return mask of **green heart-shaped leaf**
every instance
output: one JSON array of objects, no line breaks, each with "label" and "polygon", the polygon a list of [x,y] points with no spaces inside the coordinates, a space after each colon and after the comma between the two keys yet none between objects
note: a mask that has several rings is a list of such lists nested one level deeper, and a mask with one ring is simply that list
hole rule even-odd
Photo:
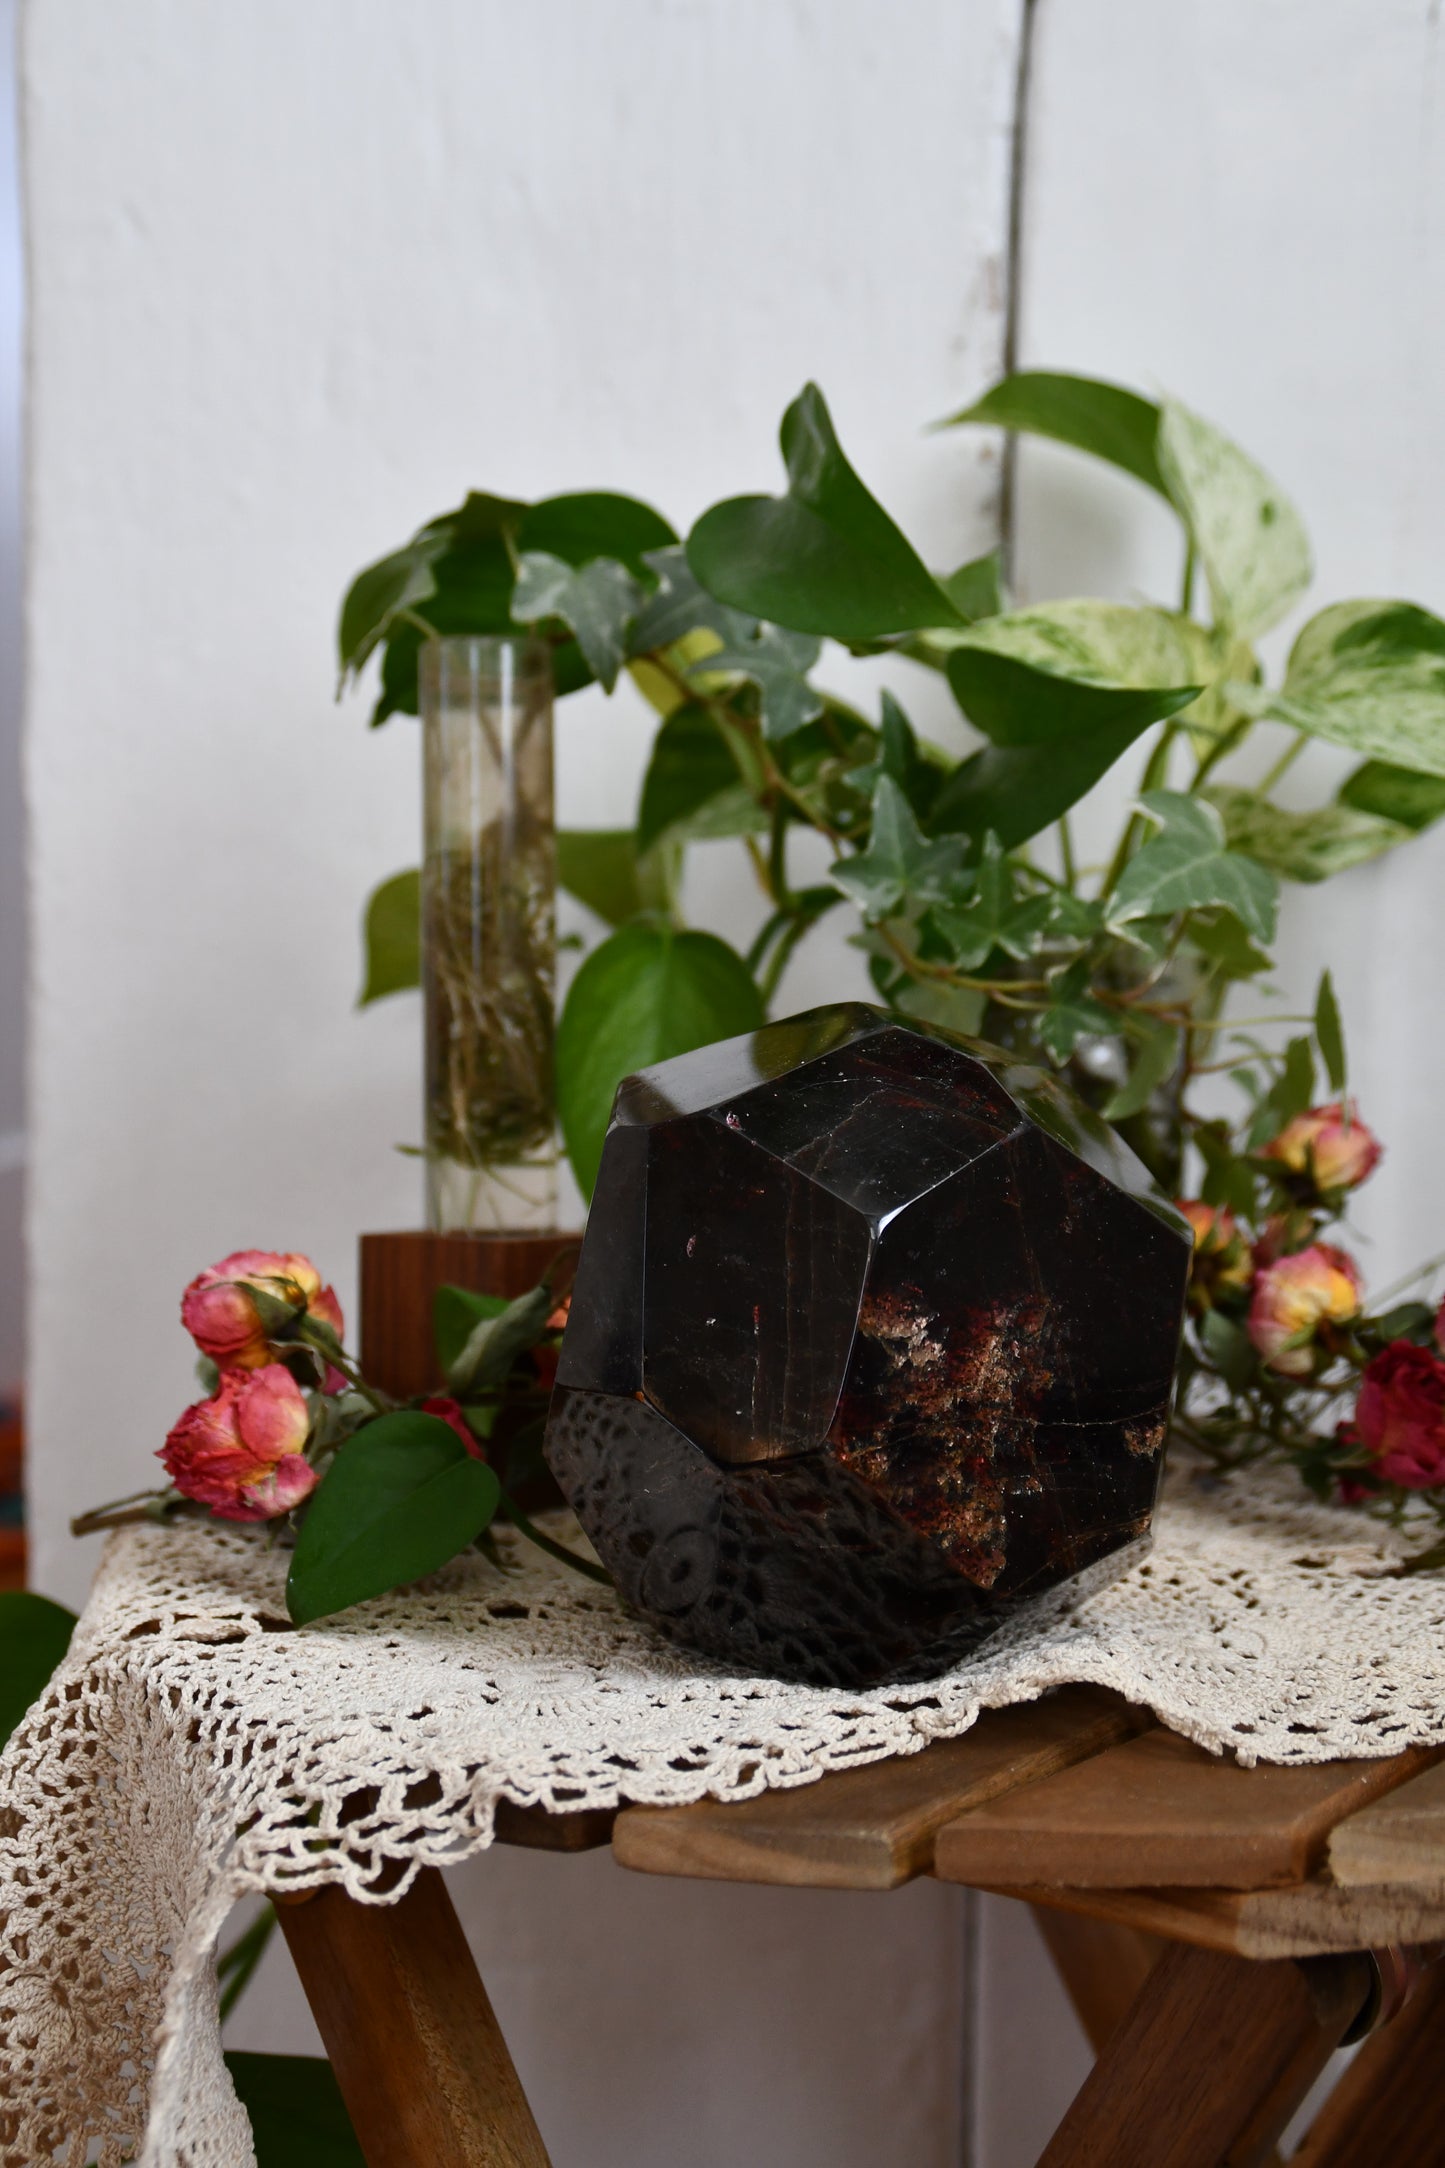
[{"label": "green heart-shaped leaf", "polygon": [[287,1579],[287,1604],[292,1619],[301,1626],[434,1572],[467,1546],[491,1523],[501,1494],[495,1471],[469,1453],[446,1421],[417,1411],[399,1411],[380,1416],[345,1443],[309,1503]]},{"label": "green heart-shaped leaf", "polygon": [[780,435],[790,485],[786,497],[739,497],[714,506],[695,524],[687,543],[688,560],[698,581],[722,602],[789,629],[847,641],[866,642],[924,628],[963,624],[964,616],[931,575],[901,531],[860,480],[841,450],[821,391],[810,383],[784,414]]},{"label": "green heart-shaped leaf", "polygon": [[591,1196],[617,1085],[629,1073],[716,1040],[757,1029],[765,1019],[758,987],[740,956],[716,936],[639,924],[622,928],[590,954],[574,978],[558,1025],[556,1055],[558,1113],[569,1158],[583,1195]]}]

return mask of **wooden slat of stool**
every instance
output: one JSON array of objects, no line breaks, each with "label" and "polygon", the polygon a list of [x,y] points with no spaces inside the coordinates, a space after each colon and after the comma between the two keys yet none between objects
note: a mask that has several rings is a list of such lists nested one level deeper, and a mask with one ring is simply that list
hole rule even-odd
[{"label": "wooden slat of stool", "polygon": [[936,1871],[945,1878],[985,1884],[1055,1884],[1071,1887],[1191,1886],[1254,1889],[1300,1882],[1321,1861],[1333,1824],[1427,1766],[1435,1750],[1413,1749],[1385,1760],[1247,1769],[1156,1728],[1072,1769],[971,1811],[938,1832]]},{"label": "wooden slat of stool", "polygon": [[629,1808],[619,1814],[613,1833],[614,1852],[621,1865],[643,1872],[797,1886],[888,1890],[929,1868],[935,1830],[967,1806],[1047,1775],[1115,1743],[1150,1719],[1118,1697],[1095,1687],[1065,1688],[1036,1702],[984,1713],[970,1732],[908,1756],[896,1757],[733,1804],[709,1801],[678,1808]]},{"label": "wooden slat of stool", "polygon": [[550,2168],[544,2145],[439,1872],[428,1868],[396,1904],[359,1904],[335,1886],[300,1900],[278,1899],[276,1912],[369,2168]]},{"label": "wooden slat of stool", "polygon": [[1341,1890],[1321,1877],[1295,1887],[1254,1892],[1169,1888],[1122,1890],[997,1886],[992,1893],[1114,1921],[1193,1946],[1257,1960],[1270,1960],[1380,1947],[1392,1943],[1417,1944],[1445,1940],[1445,1903],[1408,1888]]},{"label": "wooden slat of stool", "polygon": [[517,1847],[571,1853],[603,1847],[610,1841],[616,1816],[614,1808],[555,1812],[540,1806],[521,1806],[503,1798],[496,1802],[494,1818],[494,1841]]},{"label": "wooden slat of stool", "polygon": [[1342,1822],[1331,1834],[1328,1856],[1331,1875],[1344,1886],[1407,1883],[1445,1895],[1445,1762],[1422,1773],[1376,1804]]},{"label": "wooden slat of stool", "polygon": [[1364,1955],[1257,1964],[1184,1946],[1165,1952],[1042,2155],[1038,2168],[1258,2168],[1367,1998],[1372,1980]]},{"label": "wooden slat of stool", "polygon": [[1445,1975],[1445,1964],[1435,1964],[1401,2013],[1366,2040],[1332,2091],[1290,2164],[1293,2168],[1437,2168],[1445,2154]]}]

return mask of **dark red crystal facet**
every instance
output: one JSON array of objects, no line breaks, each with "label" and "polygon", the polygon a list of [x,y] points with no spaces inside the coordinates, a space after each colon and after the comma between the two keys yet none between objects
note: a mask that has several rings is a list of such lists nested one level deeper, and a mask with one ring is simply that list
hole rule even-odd
[{"label": "dark red crystal facet", "polygon": [[626,1600],[676,1642],[732,1665],[824,1685],[858,1686],[936,1674],[1017,1615],[1063,1602],[1138,1556],[1155,1500],[1190,1257],[1190,1231],[1114,1133],[1045,1074],[995,1049],[858,1004],[825,1007],[659,1065],[620,1086],[586,1233],[546,1436],[547,1461]]}]

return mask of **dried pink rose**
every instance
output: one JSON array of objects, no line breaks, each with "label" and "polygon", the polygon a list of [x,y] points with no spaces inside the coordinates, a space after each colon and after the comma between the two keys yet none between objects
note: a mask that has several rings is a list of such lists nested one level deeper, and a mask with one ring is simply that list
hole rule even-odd
[{"label": "dried pink rose", "polygon": [[1303,1378],[1313,1374],[1320,1354],[1328,1351],[1330,1329],[1359,1315],[1363,1283],[1357,1266],[1346,1253],[1331,1245],[1318,1243],[1264,1265],[1256,1277],[1247,1320],[1248,1335],[1268,1366],[1284,1375]]},{"label": "dried pink rose", "polygon": [[223,1374],[216,1394],[187,1408],[170,1432],[159,1455],[177,1489],[229,1521],[262,1521],[289,1511],[312,1492],[319,1476],[303,1455],[309,1428],[308,1406],[299,1387],[283,1365],[271,1363],[253,1371],[231,1370]]},{"label": "dried pink rose", "polygon": [[1363,1183],[1378,1165],[1383,1149],[1375,1135],[1358,1119],[1353,1103],[1335,1102],[1308,1110],[1292,1119],[1264,1149],[1264,1155],[1279,1161],[1291,1172],[1304,1177],[1319,1191],[1336,1193],[1351,1190]]},{"label": "dried pink rose", "polygon": [[317,1267],[303,1254],[245,1250],[232,1253],[196,1277],[183,1293],[181,1320],[202,1351],[224,1369],[255,1369],[270,1361],[267,1332],[252,1294],[254,1289],[268,1293],[331,1325],[340,1336],[344,1329],[342,1313],[332,1288],[323,1285]]}]

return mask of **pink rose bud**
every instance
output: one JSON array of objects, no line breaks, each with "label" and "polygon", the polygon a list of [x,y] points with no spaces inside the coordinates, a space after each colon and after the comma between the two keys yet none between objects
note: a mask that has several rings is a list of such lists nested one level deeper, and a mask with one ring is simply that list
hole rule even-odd
[{"label": "pink rose bud", "polygon": [[1295,1117],[1264,1149],[1264,1156],[1279,1160],[1290,1172],[1304,1178],[1321,1192],[1342,1192],[1359,1187],[1374,1170],[1382,1155],[1382,1146],[1372,1132],[1358,1120],[1352,1101],[1347,1109],[1337,1102],[1315,1108]]},{"label": "pink rose bud", "polygon": [[1371,1360],[1364,1371],[1350,1437],[1368,1452],[1376,1474],[1386,1481],[1414,1490],[1445,1484],[1445,1364],[1429,1350],[1402,1340],[1391,1343]]},{"label": "pink rose bud", "polygon": [[1253,1264],[1247,1244],[1230,1209],[1196,1200],[1179,1200],[1178,1208],[1189,1222],[1195,1238],[1189,1289],[1190,1305],[1198,1312],[1207,1311],[1222,1299],[1245,1292],[1253,1276]]},{"label": "pink rose bud", "polygon": [[177,1491],[208,1506],[219,1518],[247,1522],[265,1520],[286,1512],[307,1497],[318,1481],[317,1472],[302,1455],[309,1431],[308,1407],[300,1389],[283,1365],[269,1364],[252,1372],[233,1370],[224,1373],[215,1396],[188,1407],[169,1434],[159,1454]]},{"label": "pink rose bud", "polygon": [[184,1292],[181,1308],[182,1323],[204,1353],[223,1369],[254,1369],[270,1361],[267,1331],[251,1292],[255,1288],[331,1325],[339,1336],[344,1330],[342,1312],[331,1287],[322,1285],[319,1271],[305,1255],[252,1250],[233,1253],[199,1275]]},{"label": "pink rose bud", "polygon": [[1328,1244],[1315,1244],[1266,1265],[1257,1273],[1247,1321],[1248,1336],[1268,1366],[1285,1375],[1303,1378],[1313,1374],[1320,1354],[1328,1351],[1331,1329],[1359,1315],[1363,1283],[1356,1264],[1346,1253]]},{"label": "pink rose bud", "polygon": [[480,1443],[467,1424],[459,1403],[451,1396],[432,1396],[421,1402],[421,1412],[437,1417],[449,1425],[473,1457],[484,1460],[486,1456]]}]

